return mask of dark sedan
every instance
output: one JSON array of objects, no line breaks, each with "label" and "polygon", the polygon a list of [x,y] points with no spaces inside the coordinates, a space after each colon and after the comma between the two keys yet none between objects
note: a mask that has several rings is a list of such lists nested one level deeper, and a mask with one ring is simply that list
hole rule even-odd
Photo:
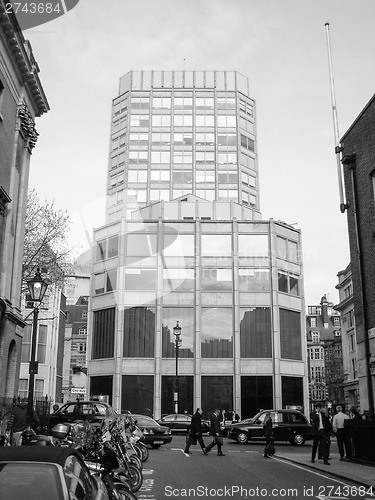
[{"label": "dark sedan", "polygon": [[105,419],[111,419],[117,416],[113,409],[109,404],[95,401],[81,401],[77,402],[68,402],[63,405],[50,416],[50,430],[58,423],[71,423],[80,420],[88,421],[89,423],[100,424]]},{"label": "dark sedan", "polygon": [[[191,422],[192,416],[188,414],[169,414],[171,415],[166,415],[161,418],[158,422],[162,425],[169,427],[171,431],[180,432],[187,432],[191,426]],[[206,420],[202,420],[202,424],[203,432],[209,432],[210,422]]]},{"label": "dark sedan", "polygon": [[149,445],[153,448],[159,448],[161,445],[170,443],[172,440],[171,432],[169,427],[163,426],[150,417],[144,415],[138,414],[131,414],[132,418],[135,420],[137,425],[143,433],[144,437],[142,439],[144,443]]},{"label": "dark sedan", "polygon": [[108,493],[104,484],[101,479],[91,475],[79,453],[70,448],[66,448],[34,446],[0,447],[0,497],[6,499],[19,499],[38,500],[42,499],[69,500],[74,498],[100,500],[108,500]]},{"label": "dark sedan", "polygon": [[236,424],[230,426],[228,432],[228,437],[236,441],[241,444],[244,444],[251,440],[258,441],[266,440],[263,434],[263,424],[267,411],[271,412],[273,427],[274,441],[287,441],[295,445],[303,445],[306,440],[312,439],[311,432],[311,427],[304,414],[296,410],[263,410],[252,418],[243,420]]}]

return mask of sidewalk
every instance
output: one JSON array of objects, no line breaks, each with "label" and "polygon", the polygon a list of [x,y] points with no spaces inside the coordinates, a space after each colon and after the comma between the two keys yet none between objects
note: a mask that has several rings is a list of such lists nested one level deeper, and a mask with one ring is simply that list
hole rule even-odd
[{"label": "sidewalk", "polygon": [[332,452],[329,454],[333,459],[329,461],[331,465],[324,465],[322,460],[316,458],[315,463],[311,463],[311,451],[307,455],[306,450],[298,453],[288,453],[283,450],[279,453],[277,449],[276,451],[275,457],[281,458],[297,464],[317,470],[325,472],[335,477],[345,480],[349,480],[360,485],[370,488],[371,486],[373,488],[373,492],[375,495],[375,467],[371,465],[365,465],[347,460],[341,461],[338,453]]}]

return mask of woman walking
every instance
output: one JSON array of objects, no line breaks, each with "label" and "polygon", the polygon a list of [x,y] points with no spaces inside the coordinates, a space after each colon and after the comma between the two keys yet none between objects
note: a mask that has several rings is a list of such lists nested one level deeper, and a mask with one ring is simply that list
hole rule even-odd
[{"label": "woman walking", "polygon": [[[273,426],[272,422],[271,413],[270,412],[266,412],[266,414],[263,425],[263,435],[264,435],[266,439],[266,443],[264,451],[264,457],[268,458],[274,453],[273,442],[274,442],[273,435]],[[273,450],[271,450],[271,446],[272,446]],[[273,451],[273,453],[270,452]]]}]

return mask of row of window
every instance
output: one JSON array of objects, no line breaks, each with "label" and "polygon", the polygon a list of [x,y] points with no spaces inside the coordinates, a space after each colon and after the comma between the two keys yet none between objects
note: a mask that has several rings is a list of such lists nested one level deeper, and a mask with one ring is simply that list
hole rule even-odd
[{"label": "row of window", "polygon": [[[223,307],[201,307],[199,331],[201,358],[233,358],[233,308]],[[272,324],[270,307],[256,307],[252,308],[240,308],[240,357],[259,358],[272,358]],[[155,309],[151,307],[134,307],[123,310],[123,357],[153,357],[155,345],[156,319]],[[182,342],[179,348],[179,357],[190,358],[194,356],[195,334],[195,309],[191,307],[163,307],[161,311],[162,357],[175,357],[175,341],[173,333],[173,328],[178,320],[182,330]],[[114,346],[116,326],[116,308],[94,311],[93,322],[92,359],[110,358],[114,356]],[[285,309],[279,309],[279,314],[281,358],[302,360],[302,349],[300,313]]]},{"label": "row of window", "polygon": [[[158,250],[157,245],[158,234],[143,232],[134,233],[129,232],[126,236],[126,256],[151,257],[161,250],[164,256],[177,257],[193,257],[196,253],[196,239],[194,234],[187,234],[165,233],[161,243],[162,247]],[[201,248],[201,256],[206,257],[232,257],[232,234],[201,234],[200,238]],[[238,256],[243,257],[269,257],[269,239],[267,234],[238,234]],[[96,262],[117,256],[119,251],[119,236],[117,234],[96,242]],[[299,262],[298,249],[298,243],[283,237],[277,236],[276,241],[276,254],[277,258],[294,262]],[[280,288],[286,291],[294,288],[293,275],[280,272],[279,279]]]},{"label": "row of window", "polygon": [[[163,290],[168,292],[177,291],[194,291],[196,287],[196,281],[197,277],[195,269],[175,268],[168,268],[163,270]],[[269,269],[253,268],[240,268],[238,271],[238,290],[242,292],[264,292],[270,290],[270,274]],[[201,269],[200,274],[200,282],[199,289],[203,291],[233,291],[233,272],[231,268],[227,268],[219,269],[215,268],[213,269]],[[125,281],[124,286],[125,290],[147,290],[152,291],[156,290],[157,276],[157,271],[153,268],[142,268],[132,267],[125,269]],[[112,269],[98,273],[94,275],[94,291],[95,295],[111,292],[117,289],[117,269]],[[293,288],[289,286],[287,290],[280,288],[280,282],[278,290],[291,295],[299,296],[298,276],[289,276],[289,280],[293,282]]]}]

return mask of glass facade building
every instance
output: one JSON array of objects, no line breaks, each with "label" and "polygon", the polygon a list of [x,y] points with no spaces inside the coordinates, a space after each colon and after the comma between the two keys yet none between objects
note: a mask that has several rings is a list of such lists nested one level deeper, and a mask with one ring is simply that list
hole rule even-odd
[{"label": "glass facade building", "polygon": [[[206,416],[216,407],[237,411],[242,417],[252,416],[261,408],[298,406],[308,410],[302,262],[300,231],[284,223],[261,220],[256,152],[255,103],[249,96],[248,80],[237,72],[131,72],[120,79],[120,95],[113,100],[112,137],[108,174],[107,223],[95,231],[89,325],[90,336],[89,357],[90,393],[108,394],[116,410],[151,410],[155,416],[174,412],[174,397],[177,382],[179,411],[192,413],[196,407],[202,407]],[[173,329],[178,321],[182,329],[182,343],[178,350],[178,382],[176,378],[176,345]]]}]

